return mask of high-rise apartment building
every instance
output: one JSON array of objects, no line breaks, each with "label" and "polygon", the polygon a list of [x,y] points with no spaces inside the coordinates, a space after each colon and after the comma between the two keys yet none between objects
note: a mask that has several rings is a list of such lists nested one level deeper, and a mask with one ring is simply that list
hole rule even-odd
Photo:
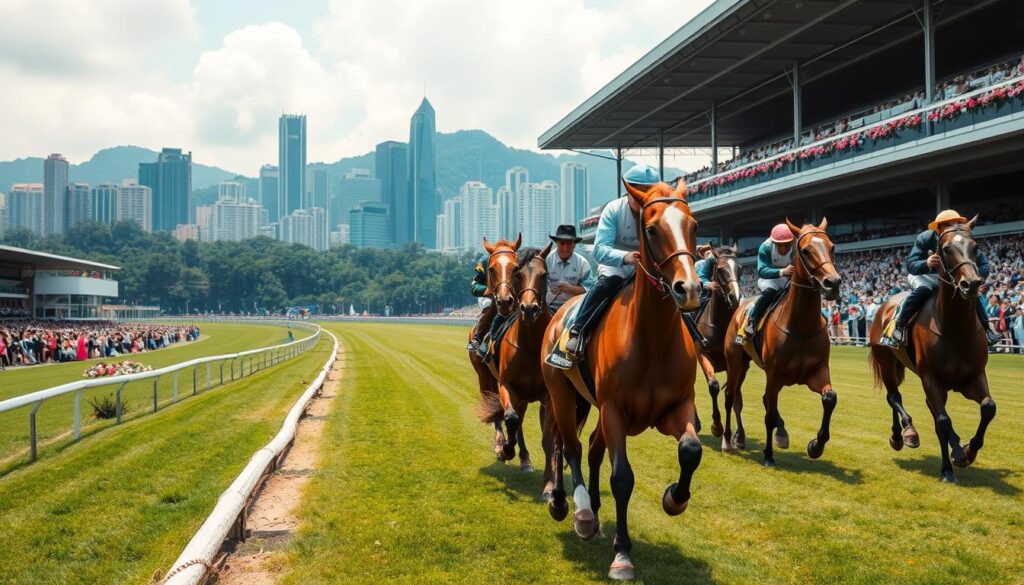
[{"label": "high-rise apartment building", "polygon": [[163,148],[155,163],[140,163],[139,168],[138,185],[149,187],[152,195],[151,211],[152,215],[151,229],[159,231],[173,232],[178,224],[190,224],[192,180],[192,152],[185,153],[179,148]]},{"label": "high-rise apartment building", "polygon": [[[152,189],[148,186],[138,184],[135,180],[125,179],[117,190],[115,213],[115,220],[120,221],[135,221],[146,233],[154,230],[154,209]],[[176,226],[165,231],[173,233]]]},{"label": "high-rise apartment building", "polygon": [[305,181],[306,169],[306,147],[307,143],[306,122],[306,116],[285,114],[279,120],[279,200],[278,209],[280,215],[289,215],[295,210],[304,208],[306,191]]},{"label": "high-rise apartment building", "polygon": [[353,169],[338,180],[330,209],[330,225],[348,224],[350,210],[357,204],[363,201],[381,202],[382,181],[372,176],[368,169]]},{"label": "high-rise apartment building", "polygon": [[315,233],[314,220],[310,211],[299,209],[288,215],[282,217],[279,226],[279,231],[280,239],[285,242],[302,244],[310,247],[314,246]]},{"label": "high-rise apartment building", "polygon": [[69,182],[69,162],[59,154],[54,153],[48,156],[44,161],[43,235],[58,235],[63,233],[65,229],[67,189]]},{"label": "high-rise apartment building", "polygon": [[523,239],[523,245],[542,247],[546,245],[558,222],[555,211],[561,189],[558,183],[548,180],[541,183],[527,183],[521,186],[519,195],[517,199],[518,219]]},{"label": "high-rise apartment building", "polygon": [[219,189],[221,193],[217,202],[213,204],[210,212],[209,241],[241,241],[257,237],[258,231],[260,206],[256,201],[245,197],[244,185],[228,182],[220,184]]},{"label": "high-rise apartment building", "polygon": [[499,214],[499,233],[500,237],[507,240],[514,241],[518,234],[518,219],[516,213],[516,205],[517,199],[515,193],[506,187],[499,187],[496,197],[496,202],[498,206]]},{"label": "high-rise apartment building", "polygon": [[350,243],[359,248],[386,248],[390,247],[388,207],[382,203],[371,201],[364,201],[355,205],[350,211]]},{"label": "high-rise apartment building", "polygon": [[92,208],[90,216],[92,220],[106,225],[110,225],[115,221],[116,217],[117,186],[111,183],[102,183],[92,188]]},{"label": "high-rise apartment building", "polygon": [[391,236],[395,244],[402,245],[413,240],[411,229],[411,214],[414,208],[409,199],[408,182],[408,145],[402,142],[387,141],[377,145],[375,152],[375,177],[380,181],[381,193],[380,201],[389,207],[389,215]]},{"label": "high-rise apartment building", "polygon": [[567,162],[560,165],[561,185],[559,223],[576,225],[587,216],[590,206],[590,179],[589,168],[586,164],[574,162]]},{"label": "high-rise apartment building", "polygon": [[244,201],[247,199],[246,194],[246,188],[244,184],[236,181],[223,181],[218,184],[218,201],[226,198],[237,201]]},{"label": "high-rise apartment building", "polygon": [[467,181],[460,190],[460,206],[462,245],[463,249],[473,251],[482,251],[484,237],[493,242],[499,239],[499,218],[498,205],[494,202],[492,189],[482,182],[476,181]]},{"label": "high-rise apartment building", "polygon": [[81,222],[90,220],[92,215],[92,193],[89,185],[84,183],[73,183],[68,186],[66,195],[64,224],[66,230]]},{"label": "high-rise apartment building", "polygon": [[462,228],[461,197],[454,197],[445,201],[443,205],[443,213],[439,215],[438,232],[438,236],[440,240],[438,248],[444,251],[456,251],[462,249]]},{"label": "high-rise apartment building", "polygon": [[258,200],[261,206],[267,210],[269,223],[276,223],[280,218],[279,195],[279,167],[273,165],[265,164],[260,168],[258,184]]},{"label": "high-rise apartment building", "polygon": [[410,133],[408,159],[408,197],[412,207],[412,229],[413,241],[421,243],[428,249],[436,249],[436,217],[439,212],[436,171],[435,147],[436,133],[435,111],[425,97],[410,120]]},{"label": "high-rise apartment building", "polygon": [[327,210],[321,207],[311,207],[309,211],[312,221],[312,247],[317,251],[326,251],[329,247],[329,237],[330,233],[328,221],[329,216]]},{"label": "high-rise apartment building", "polygon": [[39,235],[44,235],[44,185],[40,183],[30,184],[13,184],[6,198],[5,205],[7,212],[8,230],[18,227],[24,227]]},{"label": "high-rise apartment building", "polygon": [[306,177],[306,197],[304,208],[309,209],[314,207],[318,207],[327,210],[329,205],[330,189],[330,174],[326,168],[311,165],[307,168]]}]

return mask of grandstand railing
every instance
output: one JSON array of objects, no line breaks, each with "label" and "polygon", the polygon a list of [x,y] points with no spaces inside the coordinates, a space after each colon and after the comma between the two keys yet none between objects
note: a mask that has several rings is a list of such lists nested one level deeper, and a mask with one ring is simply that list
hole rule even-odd
[{"label": "grandstand railing", "polygon": [[[866,153],[853,147],[837,155],[837,151],[831,149],[828,157],[800,159],[800,154],[814,151],[842,140],[861,135],[873,129],[884,127],[899,120],[915,116],[921,116],[921,123],[912,133],[911,140],[927,137],[926,128],[933,128],[945,132],[986,120],[1024,110],[1022,97],[1011,98],[1006,104],[984,106],[973,111],[959,114],[957,118],[929,120],[929,114],[1003,88],[1008,89],[1024,81],[1024,77],[1016,76],[966,92],[957,96],[896,114],[885,119],[840,133],[729,169],[723,172],[687,182],[692,201],[706,201],[740,189],[771,181],[784,176],[796,174],[823,164],[830,164]],[[748,170],[786,160],[788,168],[760,176],[737,179],[723,185],[715,185],[716,181],[734,177]],[[873,152],[894,147],[906,142],[906,140],[897,140],[873,150]],[[898,137],[903,130],[896,130],[893,135]],[[966,121],[960,119],[965,116],[970,119]]]},{"label": "grandstand railing", "polygon": [[[179,380],[181,372],[191,369],[192,395],[225,383],[225,365],[229,366],[227,382],[232,382],[305,353],[319,342],[322,334],[321,328],[314,324],[291,321],[279,321],[283,324],[296,325],[314,332],[312,335],[286,343],[229,354],[198,358],[150,371],[126,375],[95,378],[60,385],[0,401],[0,414],[31,406],[29,417],[29,431],[32,462],[37,458],[38,450],[36,416],[45,401],[62,396],[74,394],[73,441],[81,439],[81,400],[86,390],[107,386],[116,386],[115,404],[116,410],[116,425],[122,422],[122,393],[128,383],[152,379],[152,412],[159,411],[158,383],[162,376],[173,376],[172,404],[179,401]],[[219,361],[217,385],[213,385],[212,368]],[[199,369],[205,365],[205,384],[200,384]]]}]

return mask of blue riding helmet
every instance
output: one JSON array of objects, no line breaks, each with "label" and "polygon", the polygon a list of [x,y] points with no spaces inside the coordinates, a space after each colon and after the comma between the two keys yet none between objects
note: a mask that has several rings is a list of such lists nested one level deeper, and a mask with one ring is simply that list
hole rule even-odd
[{"label": "blue riding helmet", "polygon": [[660,176],[657,170],[646,164],[637,164],[623,174],[622,179],[629,184],[641,186],[649,186],[661,182]]}]

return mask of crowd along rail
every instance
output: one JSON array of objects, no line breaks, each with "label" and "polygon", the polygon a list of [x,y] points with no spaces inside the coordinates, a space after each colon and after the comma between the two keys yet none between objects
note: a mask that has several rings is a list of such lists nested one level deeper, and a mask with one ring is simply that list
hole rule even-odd
[{"label": "crowd along rail", "polygon": [[276,470],[294,439],[298,423],[311,399],[320,391],[338,355],[339,347],[338,337],[326,330],[333,342],[333,347],[330,355],[314,381],[310,384],[290,410],[280,430],[270,442],[251,457],[247,465],[218,500],[213,510],[179,556],[161,583],[171,585],[194,585],[201,582],[206,577],[225,540],[232,534],[244,541],[246,512],[265,477]]},{"label": "crowd along rail", "polygon": [[[232,382],[302,354],[319,342],[323,330],[316,324],[290,321],[281,323],[314,331],[312,335],[286,343],[229,354],[198,358],[149,371],[125,375],[95,378],[73,382],[37,391],[0,401],[0,414],[22,408],[31,407],[29,415],[30,461],[34,461],[38,454],[36,416],[44,402],[54,398],[74,394],[73,441],[81,439],[81,400],[86,390],[107,386],[116,386],[115,402],[116,412],[116,425],[122,422],[122,394],[127,384],[145,380],[152,380],[152,412],[159,411],[158,383],[161,377],[173,376],[172,404],[178,402],[180,373],[191,368],[191,395],[197,394],[202,390],[212,388],[212,364],[219,362],[219,386],[225,383],[225,365],[229,366],[227,382]],[[205,384],[200,385],[199,368],[205,364]]]}]

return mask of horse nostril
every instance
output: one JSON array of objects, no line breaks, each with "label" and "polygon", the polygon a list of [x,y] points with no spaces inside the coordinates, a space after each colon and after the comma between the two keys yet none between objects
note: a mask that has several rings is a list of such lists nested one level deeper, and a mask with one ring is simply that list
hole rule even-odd
[{"label": "horse nostril", "polygon": [[673,285],[673,291],[677,297],[685,297],[687,294],[686,287],[686,283],[681,280],[677,280]]}]

